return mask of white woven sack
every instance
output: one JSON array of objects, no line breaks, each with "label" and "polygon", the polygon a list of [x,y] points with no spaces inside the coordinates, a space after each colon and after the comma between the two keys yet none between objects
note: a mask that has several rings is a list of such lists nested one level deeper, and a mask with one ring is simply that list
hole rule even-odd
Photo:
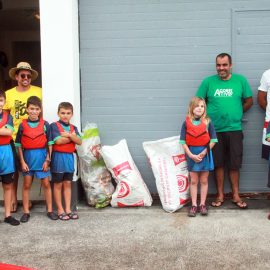
[{"label": "white woven sack", "polygon": [[129,152],[126,140],[124,139],[117,144],[113,146],[102,146],[101,150],[100,152],[104,160],[107,167],[117,182],[117,186],[115,191],[112,196],[111,205],[114,207],[141,206],[152,206],[152,198],[148,189]]},{"label": "white woven sack", "polygon": [[177,136],[154,141],[144,142],[143,147],[150,161],[153,173],[155,177],[156,181],[157,190],[162,204],[163,209],[168,212],[172,212],[176,211],[184,206],[189,200],[189,190],[188,173],[186,160],[184,151],[182,147],[179,143],[179,136]]}]

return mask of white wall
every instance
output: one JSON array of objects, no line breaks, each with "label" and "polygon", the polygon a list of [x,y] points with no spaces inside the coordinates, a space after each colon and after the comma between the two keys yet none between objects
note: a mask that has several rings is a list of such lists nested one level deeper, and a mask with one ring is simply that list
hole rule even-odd
[{"label": "white wall", "polygon": [[72,121],[80,130],[80,91],[79,68],[79,52],[78,29],[78,5],[77,0],[40,0],[40,11],[41,19],[40,23],[41,39],[42,82],[44,111],[44,118],[50,122],[57,120],[57,108],[59,103],[65,101],[71,102],[74,107],[74,116]]}]

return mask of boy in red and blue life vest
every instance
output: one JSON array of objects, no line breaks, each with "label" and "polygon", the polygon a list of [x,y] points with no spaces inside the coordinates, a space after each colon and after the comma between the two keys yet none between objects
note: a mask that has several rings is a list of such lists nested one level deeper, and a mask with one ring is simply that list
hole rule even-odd
[{"label": "boy in red and blue life vest", "polygon": [[[74,168],[74,160],[75,144],[80,145],[82,142],[80,135],[77,129],[78,128],[73,125],[69,123],[73,115],[73,107],[71,103],[67,102],[61,102],[58,107],[58,111],[59,121],[55,122],[50,125],[51,133],[51,138],[53,142],[52,153],[51,169],[54,193],[54,199],[57,207],[58,215],[59,219],[65,221],[71,219],[78,219],[78,214],[71,211],[71,181],[73,180]],[[62,190],[64,195],[65,211],[62,203]]]},{"label": "boy in red and blue life vest", "polygon": [[23,214],[20,220],[22,222],[28,222],[30,217],[29,204],[29,194],[32,183],[34,177],[40,179],[44,190],[44,194],[47,208],[47,216],[52,220],[57,220],[58,216],[52,211],[52,193],[49,179],[50,173],[49,169],[51,146],[48,146],[50,128],[49,123],[41,118],[42,107],[40,97],[32,96],[27,99],[26,110],[28,115],[28,119],[24,119],[20,125],[18,131],[15,142],[15,146],[17,147],[24,179],[22,196],[23,198]]},{"label": "boy in red and blue life vest", "polygon": [[6,97],[5,92],[0,90],[0,180],[2,183],[4,194],[4,202],[5,214],[4,212],[5,217],[4,222],[9,224],[15,226],[20,224],[20,222],[11,216],[11,204],[12,184],[14,180],[14,176],[15,168],[14,158],[10,142],[12,139],[12,134],[14,130],[13,125],[13,117],[3,110],[6,101]]}]

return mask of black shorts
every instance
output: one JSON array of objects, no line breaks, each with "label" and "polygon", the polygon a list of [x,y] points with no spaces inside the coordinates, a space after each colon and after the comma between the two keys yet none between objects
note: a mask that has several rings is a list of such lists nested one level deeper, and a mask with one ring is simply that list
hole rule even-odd
[{"label": "black shorts", "polygon": [[243,151],[243,140],[244,136],[242,131],[231,131],[229,132],[217,132],[218,143],[213,147],[212,152],[213,150],[214,162],[215,168],[227,166],[229,170],[230,169],[233,170],[237,170],[241,168],[242,163]]},{"label": "black shorts", "polygon": [[64,181],[72,181],[73,179],[73,177],[74,173],[51,173],[52,177],[52,182],[55,183],[60,183]]},{"label": "black shorts", "polygon": [[14,173],[9,173],[11,174],[0,175],[0,182],[1,180],[3,184],[8,184],[13,183],[14,179]]},{"label": "black shorts", "polygon": [[262,150],[261,157],[264,159],[269,160],[270,146],[268,145],[262,144]]}]

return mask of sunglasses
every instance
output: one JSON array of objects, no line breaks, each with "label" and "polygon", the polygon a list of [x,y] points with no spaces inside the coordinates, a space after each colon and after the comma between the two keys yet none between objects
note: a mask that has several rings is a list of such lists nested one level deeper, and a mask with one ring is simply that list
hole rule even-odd
[{"label": "sunglasses", "polygon": [[23,80],[24,79],[27,77],[27,79],[31,79],[32,77],[32,75],[28,74],[20,74],[20,76]]}]

